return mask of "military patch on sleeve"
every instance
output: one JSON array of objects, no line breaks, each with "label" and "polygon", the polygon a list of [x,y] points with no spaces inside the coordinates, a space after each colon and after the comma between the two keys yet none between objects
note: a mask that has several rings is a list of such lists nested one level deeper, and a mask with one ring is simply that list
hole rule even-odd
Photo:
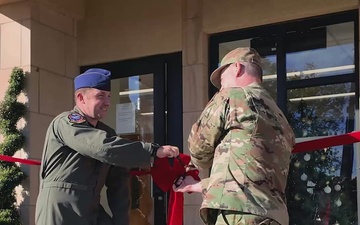
[{"label": "military patch on sleeve", "polygon": [[71,123],[77,123],[77,124],[85,122],[86,120],[83,116],[78,113],[70,113],[68,116],[70,124]]}]

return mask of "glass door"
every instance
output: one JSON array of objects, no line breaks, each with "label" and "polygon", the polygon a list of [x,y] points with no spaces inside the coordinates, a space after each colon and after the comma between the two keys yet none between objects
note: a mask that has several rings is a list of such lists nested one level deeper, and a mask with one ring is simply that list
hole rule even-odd
[{"label": "glass door", "polygon": [[[105,123],[113,128],[120,137],[135,141],[154,142],[161,144],[159,145],[169,144],[177,146],[182,150],[182,74],[181,53],[175,53],[173,54],[163,55],[91,66],[108,69],[112,72],[111,91],[111,105]],[[153,182],[150,175],[145,176],[130,176],[129,181],[130,193],[130,225],[166,225],[167,217],[167,193],[163,193]],[[107,212],[111,215],[107,205],[106,195],[102,195],[102,203]],[[136,169],[150,169],[148,168],[133,168]],[[81,69],[86,70],[88,66]]]},{"label": "glass door", "polygon": [[[214,70],[224,55],[236,47],[253,47],[263,56],[262,65],[264,71],[263,82],[264,86],[272,95],[281,109],[285,112],[297,138],[297,142],[311,139],[348,133],[358,129],[360,123],[358,118],[359,104],[359,86],[358,53],[359,34],[358,11],[352,11],[315,18],[310,18],[300,21],[257,27],[210,36],[210,71]],[[359,188],[358,170],[360,163],[360,155],[358,151],[358,144],[337,146],[306,153],[297,153],[292,155],[286,192],[288,209],[290,218],[290,225],[303,225],[311,224],[322,225],[345,224],[358,224],[358,217],[360,213]],[[212,89],[210,95],[215,94]]]},{"label": "glass door", "polygon": [[[356,121],[355,112],[357,108],[356,93],[357,84],[355,74],[356,56],[355,49],[355,30],[356,23],[351,21],[295,30],[286,33],[286,80],[288,85],[287,92],[287,109],[290,122],[298,139],[311,139],[316,137],[337,135],[354,131]],[[288,205],[291,210],[290,214],[292,221],[302,217],[303,224],[316,221],[316,224],[357,224],[357,206],[356,197],[357,193],[356,180],[357,175],[356,170],[355,145],[342,145],[307,153],[301,153],[293,155],[288,184]],[[301,214],[295,210],[299,205],[303,205]]]},{"label": "glass door", "polygon": [[[117,134],[123,138],[135,141],[155,142],[154,135],[154,86],[153,73],[137,75],[112,80],[112,102],[116,103],[109,113],[110,113],[112,119],[116,119],[110,124],[115,124]],[[130,215],[130,225],[151,225],[154,218],[154,201],[151,195],[152,184],[150,175],[145,176],[130,176],[130,194],[131,198]],[[149,168],[140,168],[144,170]]]}]

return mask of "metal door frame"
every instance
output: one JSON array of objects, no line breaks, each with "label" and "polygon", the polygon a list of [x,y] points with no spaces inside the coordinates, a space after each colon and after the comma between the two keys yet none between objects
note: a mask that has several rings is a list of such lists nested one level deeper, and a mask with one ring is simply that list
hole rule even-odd
[{"label": "metal door frame", "polygon": [[[183,147],[183,125],[182,114],[183,110],[182,97],[182,52],[152,56],[135,59],[113,62],[89,65],[80,67],[80,71],[83,72],[90,68],[97,67],[110,70],[112,74],[112,79],[124,78],[136,75],[152,73],[154,76],[154,122],[154,141],[162,145],[166,144],[178,146],[182,151]],[[154,225],[166,225],[167,221],[167,209],[168,195],[162,191],[153,184],[154,210]]]}]

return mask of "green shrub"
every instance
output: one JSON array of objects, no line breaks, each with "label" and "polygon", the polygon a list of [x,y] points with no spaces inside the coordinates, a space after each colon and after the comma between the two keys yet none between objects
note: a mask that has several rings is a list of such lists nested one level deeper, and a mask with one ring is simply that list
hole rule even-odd
[{"label": "green shrub", "polygon": [[[26,107],[24,104],[17,101],[18,95],[24,90],[25,84],[25,74],[21,68],[14,68],[11,74],[8,88],[5,94],[4,100],[0,104],[0,132],[3,136],[4,140],[0,145],[0,154],[3,155],[13,156],[16,152],[24,146],[25,138],[21,131],[17,129],[16,125],[20,118],[24,116],[26,112]],[[22,181],[26,178],[26,174],[16,164],[3,161],[0,161],[0,191],[1,195],[0,202],[0,225],[20,225],[20,214],[15,204],[16,202],[15,187],[21,184]]]}]

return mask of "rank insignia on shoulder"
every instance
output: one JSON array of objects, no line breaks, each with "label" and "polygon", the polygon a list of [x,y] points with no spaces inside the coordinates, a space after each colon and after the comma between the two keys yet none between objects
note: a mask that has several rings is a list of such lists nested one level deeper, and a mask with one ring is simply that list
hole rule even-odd
[{"label": "rank insignia on shoulder", "polygon": [[78,113],[70,113],[68,116],[70,124],[71,123],[77,123],[77,124],[85,122],[86,120],[83,116]]}]

